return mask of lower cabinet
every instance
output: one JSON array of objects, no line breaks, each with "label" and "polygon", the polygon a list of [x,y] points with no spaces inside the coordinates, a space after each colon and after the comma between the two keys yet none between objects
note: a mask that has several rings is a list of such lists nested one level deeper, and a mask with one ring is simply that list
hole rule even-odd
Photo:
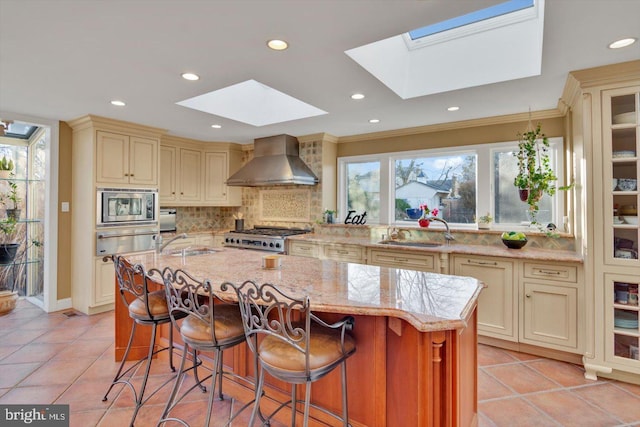
[{"label": "lower cabinet", "polygon": [[115,292],[116,287],[115,282],[115,271],[113,261],[109,257],[105,262],[101,256],[95,260],[95,278],[91,295],[91,307],[96,307],[108,304],[113,304],[115,299]]},{"label": "lower cabinet", "polygon": [[548,347],[550,343],[553,348],[565,350],[569,349],[573,350],[577,348],[578,319],[577,314],[577,289],[571,287],[525,282],[523,286],[524,299],[523,303],[520,342]]},{"label": "lower cabinet", "polygon": [[581,352],[583,340],[580,335],[584,327],[584,293],[581,269],[576,265],[550,262],[540,263],[529,261],[523,261],[522,276],[520,280],[521,286],[520,290],[521,294],[520,342],[538,346],[576,353]]},{"label": "lower cabinet", "polygon": [[434,272],[440,273],[440,262],[439,253],[414,253],[403,250],[396,251],[392,250],[379,249],[369,248],[367,256],[367,263],[373,265],[388,267],[409,269],[421,271]]},{"label": "lower cabinet", "polygon": [[478,302],[478,334],[510,341],[518,342],[518,285],[517,268],[514,260],[486,257],[464,256],[454,255],[452,265],[454,275],[467,276],[473,277],[484,282],[485,286],[480,295]]}]

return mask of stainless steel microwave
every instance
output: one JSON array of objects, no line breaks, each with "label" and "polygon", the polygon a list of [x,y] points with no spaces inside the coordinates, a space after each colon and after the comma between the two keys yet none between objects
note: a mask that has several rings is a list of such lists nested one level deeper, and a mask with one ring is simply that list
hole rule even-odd
[{"label": "stainless steel microwave", "polygon": [[158,191],[153,189],[127,189],[99,188],[97,192],[97,226],[124,225],[157,225],[157,216]]}]

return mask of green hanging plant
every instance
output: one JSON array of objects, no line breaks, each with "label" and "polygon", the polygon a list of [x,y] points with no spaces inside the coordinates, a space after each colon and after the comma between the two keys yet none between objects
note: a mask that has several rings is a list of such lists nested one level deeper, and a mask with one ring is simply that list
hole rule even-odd
[{"label": "green hanging plant", "polygon": [[539,225],[536,218],[539,210],[539,203],[544,194],[554,196],[557,190],[569,190],[573,185],[557,187],[555,183],[558,179],[551,165],[548,139],[541,129],[540,122],[535,128],[518,135],[518,151],[514,153],[518,163],[518,174],[514,180],[514,185],[520,190],[520,198],[529,205],[531,223]]}]

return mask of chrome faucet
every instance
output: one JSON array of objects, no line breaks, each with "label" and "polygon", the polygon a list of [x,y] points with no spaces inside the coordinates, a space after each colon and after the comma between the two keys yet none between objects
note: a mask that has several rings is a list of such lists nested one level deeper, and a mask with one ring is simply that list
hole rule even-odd
[{"label": "chrome faucet", "polygon": [[455,240],[454,236],[450,233],[450,228],[448,222],[441,218],[432,216],[427,218],[430,221],[436,221],[441,222],[445,225],[446,229],[444,237],[446,241],[446,243],[448,246],[451,240]]},{"label": "chrome faucet", "polygon": [[185,239],[188,237],[186,233],[182,233],[182,234],[177,235],[172,238],[166,242],[163,243],[162,238],[162,237],[159,233],[156,237],[156,251],[158,254],[162,253],[162,252],[169,244],[178,239]]}]

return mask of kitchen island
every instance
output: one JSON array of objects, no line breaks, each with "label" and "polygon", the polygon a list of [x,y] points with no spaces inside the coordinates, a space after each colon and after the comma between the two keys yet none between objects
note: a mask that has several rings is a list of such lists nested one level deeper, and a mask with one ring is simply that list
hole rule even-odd
[{"label": "kitchen island", "polygon": [[[483,284],[471,278],[283,255],[281,269],[267,270],[262,268],[263,252],[225,248],[210,254],[193,256],[147,253],[128,257],[131,262],[142,264],[146,268],[182,268],[200,280],[208,278],[215,284],[227,281],[239,284],[246,280],[273,284],[292,296],[310,295],[312,311],[327,321],[336,320],[347,314],[356,318],[353,332],[358,350],[347,362],[350,422],[354,426],[471,426],[477,424],[477,351],[476,304]],[[336,370],[312,386],[312,401],[333,411],[340,411],[340,375]],[[247,378],[253,378],[253,358],[244,344],[225,352],[224,360],[225,368]],[[289,398],[289,386],[267,376],[266,397],[262,401],[266,411]],[[126,342],[128,316],[122,308],[116,310],[116,354],[121,354]],[[252,390],[245,383],[225,380],[225,392],[245,401],[252,400]],[[320,412],[312,412],[313,425],[334,425],[335,421]],[[282,411],[282,420],[287,423],[288,415]]]}]

